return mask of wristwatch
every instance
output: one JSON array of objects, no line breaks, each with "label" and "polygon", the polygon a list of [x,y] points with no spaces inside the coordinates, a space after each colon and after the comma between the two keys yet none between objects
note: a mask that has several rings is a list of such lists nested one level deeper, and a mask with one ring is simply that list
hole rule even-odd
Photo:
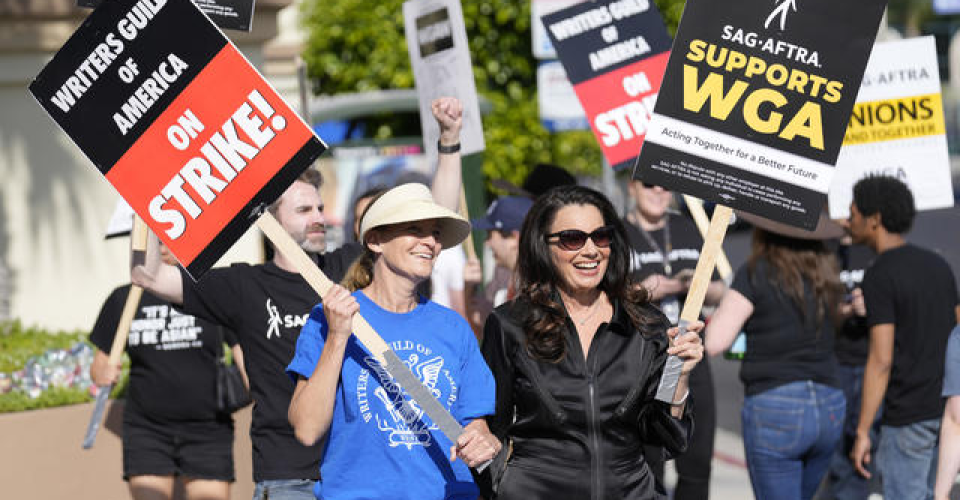
[{"label": "wristwatch", "polygon": [[439,154],[452,154],[460,152],[461,146],[458,141],[455,145],[445,146],[438,141],[437,146]]}]

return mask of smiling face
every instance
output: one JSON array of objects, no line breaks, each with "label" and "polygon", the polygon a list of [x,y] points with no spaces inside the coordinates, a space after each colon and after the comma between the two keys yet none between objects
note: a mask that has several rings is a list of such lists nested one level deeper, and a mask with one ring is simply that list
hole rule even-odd
[{"label": "smiling face", "polygon": [[323,213],[324,206],[317,188],[305,182],[296,181],[282,194],[277,210],[276,216],[281,225],[304,250],[310,252],[321,253],[325,251],[325,219]]},{"label": "smiling face", "polygon": [[[559,245],[556,238],[552,238],[549,243],[552,261],[559,278],[560,286],[571,295],[598,288],[605,274],[609,260],[610,248],[599,248],[591,238],[579,250],[566,250]],[[549,230],[549,234],[567,230],[580,230],[588,234],[606,225],[600,210],[592,205],[568,205],[558,210]]]},{"label": "smiling face", "polygon": [[637,210],[640,216],[649,223],[655,224],[661,221],[666,214],[672,200],[672,192],[659,186],[647,185],[635,180],[630,182],[629,187],[629,191],[636,204]]},{"label": "smiling face", "polygon": [[[376,261],[392,274],[405,277],[417,283],[430,278],[436,258],[441,250],[440,238],[441,226],[439,219],[421,220],[379,227],[368,231],[367,246],[381,257]],[[381,275],[375,271],[375,279]]]}]

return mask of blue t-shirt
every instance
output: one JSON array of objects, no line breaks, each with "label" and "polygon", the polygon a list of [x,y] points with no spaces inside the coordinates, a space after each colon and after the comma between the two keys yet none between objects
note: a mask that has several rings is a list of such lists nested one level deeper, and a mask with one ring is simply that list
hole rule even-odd
[{"label": "blue t-shirt", "polygon": [[[400,398],[410,400],[406,392],[400,393],[392,379],[355,337],[351,337],[346,349],[332,420],[320,468],[322,478],[314,490],[318,499],[335,500],[382,498],[397,499],[443,499],[476,498],[479,492],[466,465],[461,460],[449,461],[451,443],[424,413],[411,424],[404,420]],[[454,312],[430,301],[421,301],[412,312],[400,314],[382,309],[358,290],[353,295],[359,303],[359,312],[462,425],[495,412],[495,381],[480,352],[476,338],[464,319]],[[292,377],[312,375],[321,354],[328,329],[321,305],[316,305],[298,339],[295,355],[287,370]],[[411,405],[422,413],[417,404]]]}]

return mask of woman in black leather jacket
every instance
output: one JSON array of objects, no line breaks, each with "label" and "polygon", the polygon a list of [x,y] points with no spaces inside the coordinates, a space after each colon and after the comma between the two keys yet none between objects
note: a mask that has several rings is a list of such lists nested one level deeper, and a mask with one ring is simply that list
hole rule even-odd
[{"label": "woman in black leather jacket", "polygon": [[[602,194],[584,187],[564,185],[540,196],[528,213],[521,232],[518,266],[520,298],[499,307],[486,321],[482,351],[497,381],[496,415],[488,419],[491,431],[504,441],[504,450],[490,469],[496,499],[639,499],[666,498],[662,487],[655,480],[641,453],[642,444],[656,444],[675,454],[683,452],[693,423],[686,404],[688,374],[702,357],[703,349],[698,335],[703,323],[696,323],[682,337],[649,302],[647,291],[629,279],[629,247],[623,226],[610,202]],[[685,362],[671,404],[654,400],[668,354],[676,354]],[[672,348],[667,336],[675,338]]]}]

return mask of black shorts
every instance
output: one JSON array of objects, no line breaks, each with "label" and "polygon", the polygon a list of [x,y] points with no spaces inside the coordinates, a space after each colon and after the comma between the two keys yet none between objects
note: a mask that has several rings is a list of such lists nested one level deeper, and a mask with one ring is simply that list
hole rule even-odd
[{"label": "black shorts", "polygon": [[161,422],[141,414],[127,405],[124,412],[123,433],[123,479],[127,480],[132,476],[144,475],[175,476],[186,476],[192,478],[217,480],[231,482],[235,481],[233,458],[233,448],[234,430],[232,417],[228,416],[215,420],[183,422]]}]

